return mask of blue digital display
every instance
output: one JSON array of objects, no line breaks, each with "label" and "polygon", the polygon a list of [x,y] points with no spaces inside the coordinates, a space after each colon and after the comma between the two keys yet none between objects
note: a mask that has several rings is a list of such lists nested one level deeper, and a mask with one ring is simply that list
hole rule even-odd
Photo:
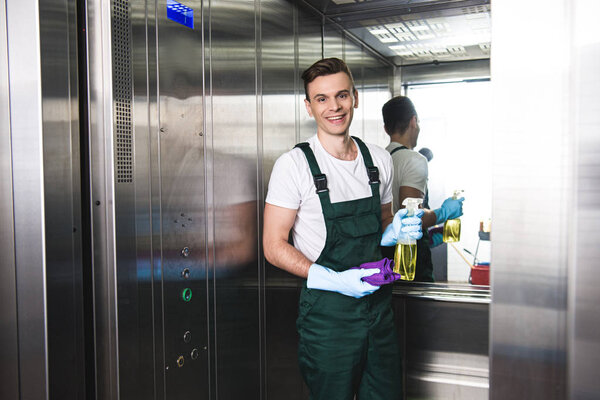
[{"label": "blue digital display", "polygon": [[167,0],[167,15],[168,19],[188,27],[194,30],[194,10],[174,0]]}]

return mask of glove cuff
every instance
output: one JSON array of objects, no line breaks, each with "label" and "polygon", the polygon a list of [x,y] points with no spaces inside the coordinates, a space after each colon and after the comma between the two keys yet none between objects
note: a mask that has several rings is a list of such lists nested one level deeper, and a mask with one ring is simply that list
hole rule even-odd
[{"label": "glove cuff", "polygon": [[307,280],[307,287],[313,289],[330,290],[330,280],[332,279],[331,275],[333,271],[328,268],[318,264],[314,263],[310,266],[308,273]]},{"label": "glove cuff", "polygon": [[446,216],[443,208],[437,208],[439,209],[435,209],[434,212],[436,216],[436,221],[435,225],[440,224],[446,221]]}]

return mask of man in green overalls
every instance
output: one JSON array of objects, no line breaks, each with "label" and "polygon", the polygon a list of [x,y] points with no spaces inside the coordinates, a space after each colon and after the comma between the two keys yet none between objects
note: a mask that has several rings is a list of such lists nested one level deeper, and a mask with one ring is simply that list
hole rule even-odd
[{"label": "man in green overalls", "polygon": [[[307,280],[301,294],[297,324],[300,340],[298,349],[300,370],[314,400],[369,400],[396,400],[402,398],[401,362],[391,306],[391,285],[377,287],[360,279],[381,271],[371,268],[350,268],[382,259],[380,245],[394,245],[399,237],[421,238],[421,212],[414,217],[406,217],[406,210],[401,210],[394,216],[391,209],[392,196],[391,187],[393,167],[390,154],[382,148],[365,143],[349,134],[354,109],[358,107],[358,96],[350,71],[344,62],[336,58],[319,60],[303,73],[306,97],[305,103],[308,114],[316,120],[317,134],[280,157],[275,164],[271,176],[265,207],[263,241],[265,257],[274,265]],[[291,230],[293,238],[293,246],[287,241]]]}]

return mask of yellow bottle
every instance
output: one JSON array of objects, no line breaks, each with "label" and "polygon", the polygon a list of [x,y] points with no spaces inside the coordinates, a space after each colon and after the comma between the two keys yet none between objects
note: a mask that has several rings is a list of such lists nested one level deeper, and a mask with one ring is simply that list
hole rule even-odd
[{"label": "yellow bottle", "polygon": [[401,279],[410,281],[414,280],[416,268],[417,244],[396,244],[394,258],[394,272],[401,273]]},{"label": "yellow bottle", "polygon": [[[401,279],[410,281],[414,280],[416,270],[417,248],[416,240],[412,239],[399,239],[395,247],[394,260],[394,272],[401,274]],[[416,198],[406,198],[402,204],[405,205],[408,211],[406,216],[413,216],[423,200]]]},{"label": "yellow bottle", "polygon": [[[451,243],[460,241],[461,227],[461,221],[458,217],[457,219],[448,220],[444,223],[443,234],[443,242],[447,243]],[[452,199],[457,200],[464,190],[455,190],[453,194]]]}]

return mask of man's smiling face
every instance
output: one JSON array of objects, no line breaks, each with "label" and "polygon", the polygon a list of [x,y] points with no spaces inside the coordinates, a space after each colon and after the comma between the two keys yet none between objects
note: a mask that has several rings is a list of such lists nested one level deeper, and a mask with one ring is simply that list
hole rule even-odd
[{"label": "man's smiling face", "polygon": [[351,81],[348,75],[343,72],[316,77],[307,87],[310,101],[305,99],[306,111],[316,120],[318,133],[322,135],[347,135],[353,116],[353,110],[358,107],[358,99],[357,92],[353,89]]}]

